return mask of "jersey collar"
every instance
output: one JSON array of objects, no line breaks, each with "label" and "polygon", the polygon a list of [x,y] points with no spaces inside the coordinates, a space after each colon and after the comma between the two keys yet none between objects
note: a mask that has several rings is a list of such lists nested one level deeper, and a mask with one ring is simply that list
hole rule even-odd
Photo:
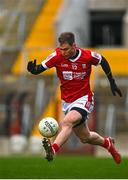
[{"label": "jersey collar", "polygon": [[75,62],[76,61],[80,58],[81,54],[81,50],[79,48],[79,52],[77,57],[73,59],[68,59],[72,62]]}]

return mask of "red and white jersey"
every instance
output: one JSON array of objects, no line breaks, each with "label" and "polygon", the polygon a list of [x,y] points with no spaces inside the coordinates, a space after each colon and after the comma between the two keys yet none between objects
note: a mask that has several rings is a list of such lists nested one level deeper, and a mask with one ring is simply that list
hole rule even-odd
[{"label": "red and white jersey", "polygon": [[57,75],[60,80],[61,84],[60,89],[61,87],[61,98],[66,102],[72,102],[81,97],[85,95],[88,95],[89,98],[92,98],[92,92],[91,92],[89,80],[90,80],[91,68],[92,65],[96,65],[100,64],[102,57],[101,55],[95,52],[89,51],[91,50],[86,50],[79,48],[78,47],[79,52],[77,57],[74,59],[66,59],[61,53],[60,49],[58,47],[54,52],[47,57],[46,60],[42,61],[42,66],[46,69],[54,67],[56,68]]}]

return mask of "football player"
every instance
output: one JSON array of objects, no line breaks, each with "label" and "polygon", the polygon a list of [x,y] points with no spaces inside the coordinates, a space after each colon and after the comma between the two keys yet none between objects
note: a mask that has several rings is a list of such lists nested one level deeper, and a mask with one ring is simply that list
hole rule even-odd
[{"label": "football player", "polygon": [[111,90],[114,96],[119,95],[121,98],[122,94],[115,81],[109,64],[107,60],[99,53],[77,47],[74,34],[71,32],[65,32],[61,33],[58,39],[59,43],[59,47],[56,48],[54,52],[47,57],[41,64],[36,65],[36,60],[28,62],[27,68],[29,72],[36,75],[41,73],[50,68],[55,67],[56,69],[57,75],[60,81],[61,96],[62,102],[62,110],[64,111],[65,115],[64,119],[61,122],[61,129],[52,145],[49,139],[44,138],[43,143],[44,148],[46,152],[46,157],[49,161],[53,160],[54,155],[68,139],[73,131],[82,143],[88,143],[92,145],[98,145],[107,149],[110,154],[118,165],[121,161],[121,155],[116,149],[114,145],[114,140],[110,137],[103,137],[96,132],[90,131],[89,129],[87,120],[88,114],[92,112],[94,105],[94,95],[90,87],[90,77],[92,65],[96,66],[99,65],[101,66],[109,81]]}]

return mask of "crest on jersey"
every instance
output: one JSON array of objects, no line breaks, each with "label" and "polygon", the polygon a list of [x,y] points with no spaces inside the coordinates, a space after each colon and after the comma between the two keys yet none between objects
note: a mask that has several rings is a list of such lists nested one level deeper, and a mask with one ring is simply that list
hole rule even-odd
[{"label": "crest on jersey", "polygon": [[86,64],[82,64],[82,68],[85,69],[86,68]]},{"label": "crest on jersey", "polygon": [[75,70],[77,70],[77,64],[73,63],[72,65],[72,69]]},{"label": "crest on jersey", "polygon": [[61,67],[68,67],[68,64],[61,64]]}]

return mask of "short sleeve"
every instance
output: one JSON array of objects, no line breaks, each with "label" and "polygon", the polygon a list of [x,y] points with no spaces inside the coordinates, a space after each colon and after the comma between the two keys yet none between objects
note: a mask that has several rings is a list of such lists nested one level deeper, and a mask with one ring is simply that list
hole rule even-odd
[{"label": "short sleeve", "polygon": [[99,53],[91,51],[91,60],[92,64],[97,66],[98,65],[101,63],[102,57]]},{"label": "short sleeve", "polygon": [[44,68],[47,69],[54,67],[55,67],[56,63],[56,61],[57,57],[56,59],[57,54],[56,51],[54,52],[48,56],[45,60],[41,61],[43,62],[41,63]]}]

